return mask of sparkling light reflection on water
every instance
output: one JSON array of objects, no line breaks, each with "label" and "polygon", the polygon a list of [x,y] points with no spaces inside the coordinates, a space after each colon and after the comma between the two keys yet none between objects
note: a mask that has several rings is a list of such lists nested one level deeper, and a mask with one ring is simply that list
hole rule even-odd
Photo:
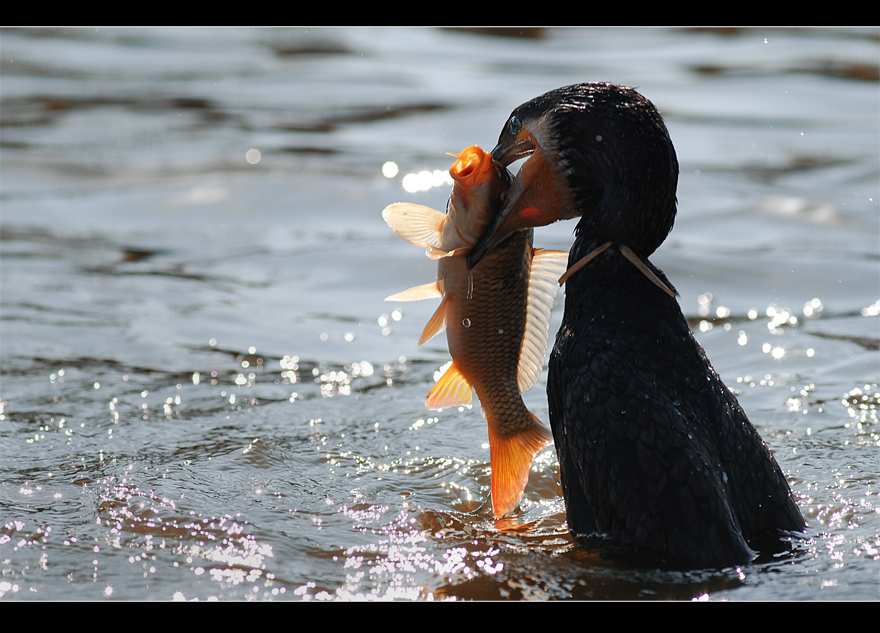
[{"label": "sparkling light reflection on water", "polygon": [[[496,38],[444,30],[3,30],[2,133],[0,456],[6,476],[0,487],[0,599],[315,600],[578,599],[877,599],[880,534],[877,499],[878,428],[878,264],[876,32],[824,31],[547,30],[541,39]],[[582,79],[610,79],[639,86],[664,112],[682,163],[679,220],[655,261],[672,278],[695,333],[787,472],[811,530],[795,554],[724,572],[673,573],[616,566],[574,546],[568,535],[552,447],[539,454],[519,515],[494,523],[485,504],[490,480],[486,432],[477,407],[432,413],[423,402],[447,356],[442,336],[419,349],[415,342],[435,305],[394,305],[383,297],[432,278],[437,266],[390,232],[379,214],[386,204],[403,199],[443,209],[448,191],[448,152],[476,143],[491,148],[509,109],[544,90]],[[567,250],[573,227],[560,225],[537,232],[538,246]],[[525,395],[530,410],[547,420],[543,382]]]}]

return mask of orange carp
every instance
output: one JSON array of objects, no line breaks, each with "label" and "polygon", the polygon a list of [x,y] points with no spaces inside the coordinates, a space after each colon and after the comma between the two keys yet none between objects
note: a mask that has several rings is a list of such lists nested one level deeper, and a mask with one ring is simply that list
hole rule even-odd
[{"label": "orange carp", "polygon": [[491,493],[495,517],[500,518],[516,510],[523,493],[534,456],[553,441],[551,433],[526,407],[520,394],[533,386],[540,376],[548,344],[550,312],[558,290],[557,278],[566,270],[568,253],[532,248],[533,230],[518,231],[485,255],[470,272],[466,266],[467,254],[501,207],[501,199],[513,179],[507,168],[477,146],[465,148],[449,171],[455,183],[445,213],[418,204],[396,203],[383,209],[383,218],[396,233],[414,245],[425,247],[428,257],[438,260],[437,280],[387,297],[387,301],[412,301],[438,297],[442,301],[420,336],[419,346],[445,329],[452,362],[427,396],[426,406],[432,410],[471,404],[472,392],[476,390],[488,427],[492,472]]}]

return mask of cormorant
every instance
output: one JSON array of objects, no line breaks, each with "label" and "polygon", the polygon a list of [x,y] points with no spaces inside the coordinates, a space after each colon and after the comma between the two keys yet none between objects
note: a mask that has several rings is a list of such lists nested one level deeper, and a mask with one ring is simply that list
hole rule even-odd
[{"label": "cormorant", "polygon": [[470,267],[513,231],[579,217],[569,258],[564,314],[549,364],[548,393],[550,421],[558,458],[569,529],[576,538],[599,544],[604,553],[684,568],[723,568],[753,561],[760,538],[780,543],[780,531],[803,532],[805,523],[782,471],[732,393],[719,378],[685,320],[667,277],[647,259],[667,237],[676,216],[677,157],[663,120],[653,104],[633,89],[609,83],[587,83],[558,88],[513,109],[491,154],[505,165],[527,156],[496,217],[468,256]]}]

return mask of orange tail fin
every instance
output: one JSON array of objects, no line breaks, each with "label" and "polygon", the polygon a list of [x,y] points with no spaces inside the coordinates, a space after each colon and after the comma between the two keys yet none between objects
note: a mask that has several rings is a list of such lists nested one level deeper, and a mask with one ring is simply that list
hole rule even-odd
[{"label": "orange tail fin", "polygon": [[518,505],[525,489],[534,457],[543,448],[552,443],[552,434],[532,413],[526,412],[531,419],[528,428],[514,435],[503,435],[496,430],[496,425],[489,423],[489,434],[492,474],[491,487],[493,510],[496,518],[500,518],[512,512]]}]

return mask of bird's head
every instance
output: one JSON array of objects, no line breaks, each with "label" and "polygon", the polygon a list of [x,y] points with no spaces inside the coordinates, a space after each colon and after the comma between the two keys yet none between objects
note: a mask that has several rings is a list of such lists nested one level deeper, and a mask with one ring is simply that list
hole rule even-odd
[{"label": "bird's head", "polygon": [[471,268],[486,253],[515,231],[549,224],[558,220],[581,217],[576,229],[577,238],[597,245],[609,241],[626,245],[641,257],[647,257],[661,244],[671,230],[675,215],[678,164],[674,148],[662,119],[653,104],[633,89],[606,83],[588,83],[563,87],[544,94],[516,108],[506,122],[492,155],[504,165],[526,158],[511,186],[505,194],[500,211],[472,249],[467,262]]}]

